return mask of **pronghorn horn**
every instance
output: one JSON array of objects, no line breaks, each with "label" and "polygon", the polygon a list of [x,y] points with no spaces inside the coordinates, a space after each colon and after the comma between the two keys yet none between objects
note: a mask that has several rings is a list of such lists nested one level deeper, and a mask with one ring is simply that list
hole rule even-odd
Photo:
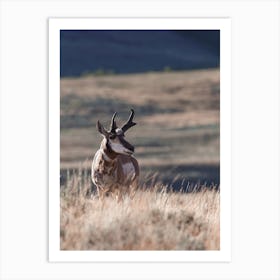
[{"label": "pronghorn horn", "polygon": [[117,112],[115,112],[113,116],[111,121],[110,132],[113,133],[114,133],[117,128],[117,127],[116,123],[115,118],[117,114]]},{"label": "pronghorn horn", "polygon": [[124,132],[128,131],[127,130],[137,124],[134,122],[133,123],[134,111],[132,108],[131,111],[129,118],[125,124],[123,125],[122,130]]}]

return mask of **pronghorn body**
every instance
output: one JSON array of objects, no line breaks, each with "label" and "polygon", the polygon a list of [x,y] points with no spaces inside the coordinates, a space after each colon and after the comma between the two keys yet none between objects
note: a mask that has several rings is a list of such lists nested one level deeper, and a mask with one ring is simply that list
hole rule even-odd
[{"label": "pronghorn body", "polygon": [[132,121],[134,113],[133,110],[130,117],[126,125],[121,128],[117,128],[114,119],[116,114],[114,114],[112,121],[111,130],[110,132],[105,130],[103,126],[98,121],[97,125],[99,132],[103,135],[104,139],[102,140],[100,148],[95,154],[92,165],[92,182],[96,185],[99,198],[103,199],[106,194],[114,194],[119,201],[125,193],[133,194],[137,188],[139,175],[139,168],[137,160],[131,155],[134,151],[134,147],[126,141],[124,139],[124,133],[129,127],[136,125]]}]

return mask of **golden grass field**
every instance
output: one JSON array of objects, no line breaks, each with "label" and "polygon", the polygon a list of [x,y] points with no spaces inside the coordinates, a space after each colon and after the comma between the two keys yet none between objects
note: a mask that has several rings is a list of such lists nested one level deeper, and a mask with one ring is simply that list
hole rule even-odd
[{"label": "golden grass field", "polygon": [[76,174],[67,187],[61,191],[60,244],[62,250],[219,250],[220,242],[220,223],[219,216],[220,210],[219,191],[206,189],[199,192],[184,193],[176,192],[167,192],[163,186],[157,185],[149,189],[139,189],[132,200],[127,195],[123,201],[118,203],[113,197],[108,197],[101,202],[95,195],[90,196],[87,192],[88,188],[79,184]]},{"label": "golden grass field", "polygon": [[[61,166],[61,249],[66,250],[219,250],[220,236],[219,199],[220,123],[220,105],[219,69],[188,71],[96,76],[92,75],[76,78],[61,78],[60,160]],[[135,154],[140,166],[140,188],[132,201],[127,197],[119,203],[109,196],[102,202],[97,199],[90,177],[90,168],[92,159],[100,144],[102,137],[96,132],[96,123],[98,119],[108,128],[113,112],[118,111],[117,124],[121,125],[127,119],[130,108],[134,108],[137,125],[127,132],[126,139],[137,148]]]}]

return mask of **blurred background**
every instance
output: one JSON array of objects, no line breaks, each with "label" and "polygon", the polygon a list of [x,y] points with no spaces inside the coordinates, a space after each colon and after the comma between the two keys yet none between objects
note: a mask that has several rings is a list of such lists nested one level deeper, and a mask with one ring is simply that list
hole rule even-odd
[{"label": "blurred background", "polygon": [[61,148],[60,157],[62,179],[68,173],[82,168],[89,171],[94,154],[98,150],[102,138],[96,130],[97,119],[108,129],[113,112],[118,111],[117,123],[120,127],[128,118],[130,107],[135,110],[135,120],[138,124],[126,133],[126,139],[136,147],[135,157],[139,160],[142,182],[148,183],[157,180],[178,189],[197,184],[203,184],[208,186],[219,185],[220,181],[220,73],[219,69],[220,53],[220,34],[218,30],[129,30],[102,30],[98,31],[84,30],[62,30],[60,34],[60,72],[61,76],[60,107]]}]

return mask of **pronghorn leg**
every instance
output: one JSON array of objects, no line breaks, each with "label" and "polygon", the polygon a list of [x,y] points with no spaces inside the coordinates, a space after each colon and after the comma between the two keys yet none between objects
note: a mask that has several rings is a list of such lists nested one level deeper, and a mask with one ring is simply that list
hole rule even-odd
[{"label": "pronghorn leg", "polygon": [[106,193],[103,189],[99,188],[97,189],[98,195],[99,200],[103,202],[104,201],[105,193]]},{"label": "pronghorn leg", "polygon": [[116,190],[116,199],[118,203],[120,203],[122,199],[122,193],[120,189]]},{"label": "pronghorn leg", "polygon": [[138,186],[138,180],[135,180],[135,182],[134,180],[130,186],[129,191],[129,195],[130,199],[133,199],[136,193]]},{"label": "pronghorn leg", "polygon": [[123,192],[121,188],[121,186],[117,186],[117,189],[116,187],[114,194],[115,192],[115,198],[118,203],[120,203],[123,199]]}]

